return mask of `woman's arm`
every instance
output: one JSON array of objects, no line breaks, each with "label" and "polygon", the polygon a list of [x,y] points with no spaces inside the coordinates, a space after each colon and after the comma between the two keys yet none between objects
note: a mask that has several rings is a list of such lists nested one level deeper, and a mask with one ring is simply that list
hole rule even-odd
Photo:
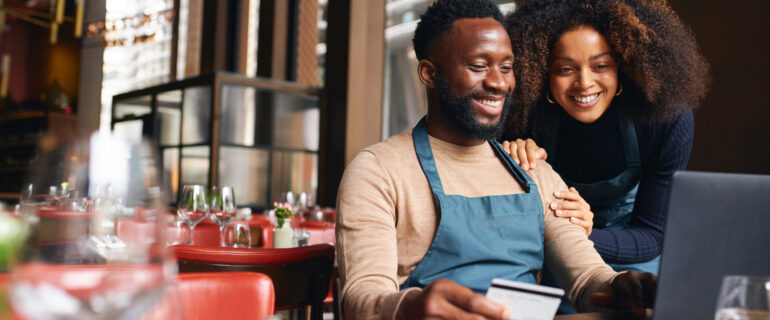
[{"label": "woman's arm", "polygon": [[647,261],[659,255],[661,251],[668,199],[672,176],[675,171],[684,170],[688,161],[693,141],[694,121],[692,112],[688,110],[671,122],[647,127],[637,131],[642,163],[642,174],[630,223],[627,228],[620,230],[595,229],[590,236],[597,250],[606,261],[613,263],[634,263]]}]

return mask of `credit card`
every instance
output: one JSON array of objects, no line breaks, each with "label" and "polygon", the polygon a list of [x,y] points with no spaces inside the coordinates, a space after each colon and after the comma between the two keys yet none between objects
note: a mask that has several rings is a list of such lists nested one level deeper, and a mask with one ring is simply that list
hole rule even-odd
[{"label": "credit card", "polygon": [[496,278],[492,280],[491,285],[485,296],[492,300],[505,305],[511,310],[511,316],[509,319],[518,320],[549,320],[553,319],[564,294],[564,289],[556,288]]}]

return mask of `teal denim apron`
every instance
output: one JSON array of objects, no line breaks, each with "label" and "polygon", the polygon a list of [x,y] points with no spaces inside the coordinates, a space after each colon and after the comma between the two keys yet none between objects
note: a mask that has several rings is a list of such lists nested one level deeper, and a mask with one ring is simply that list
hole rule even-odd
[{"label": "teal denim apron", "polygon": [[[626,160],[626,169],[618,175],[610,179],[587,184],[564,180],[567,185],[575,187],[584,199],[589,203],[594,214],[594,228],[616,230],[629,226],[641,175],[641,163],[636,133],[632,122],[620,120],[621,126],[621,134]],[[658,256],[648,261],[629,264],[608,264],[618,271],[631,270],[641,272],[651,272],[657,274],[658,270],[660,257]]]},{"label": "teal denim apron", "polygon": [[[580,194],[589,204],[594,215],[594,228],[603,229],[621,229],[627,226],[630,222],[641,175],[641,163],[636,133],[633,123],[620,119],[621,127],[621,134],[626,160],[626,169],[618,175],[610,179],[587,184],[574,182],[562,177],[566,184],[576,188]],[[617,264],[607,263],[617,272],[631,270],[641,272],[651,272],[657,274],[660,260],[660,255],[648,261],[629,264]],[[553,276],[547,268],[543,275],[542,284],[551,286],[560,287]],[[559,313],[574,313],[573,309],[564,300],[559,309]],[[556,139],[553,139],[547,147],[549,153],[555,156],[556,144]],[[558,125],[555,131],[554,138],[558,136]]]},{"label": "teal denim apron", "polygon": [[493,278],[501,278],[535,284],[537,272],[542,268],[544,223],[543,206],[535,184],[515,163],[496,141],[488,141],[525,191],[520,194],[484,196],[472,198],[445,194],[435,163],[429,140],[424,117],[413,131],[413,141],[422,168],[429,183],[436,202],[439,207],[439,223],[431,245],[422,259],[401,288],[423,287],[439,279],[446,279],[469,288],[478,294],[484,294],[490,285]]}]

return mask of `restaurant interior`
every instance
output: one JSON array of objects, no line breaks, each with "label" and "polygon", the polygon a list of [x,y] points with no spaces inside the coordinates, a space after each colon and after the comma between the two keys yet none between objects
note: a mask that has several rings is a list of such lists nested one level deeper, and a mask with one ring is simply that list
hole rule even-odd
[{"label": "restaurant interior", "polygon": [[[427,112],[426,92],[417,75],[412,39],[419,18],[433,0],[0,0],[0,319],[340,319],[340,291],[334,247],[337,192],[344,169],[362,149],[413,127]],[[770,175],[770,104],[763,102],[770,87],[767,32],[770,3],[764,0],[734,1],[667,0],[693,32],[710,65],[713,79],[710,92],[695,113],[695,136],[687,170]],[[504,13],[515,10],[514,0],[494,0]]]}]

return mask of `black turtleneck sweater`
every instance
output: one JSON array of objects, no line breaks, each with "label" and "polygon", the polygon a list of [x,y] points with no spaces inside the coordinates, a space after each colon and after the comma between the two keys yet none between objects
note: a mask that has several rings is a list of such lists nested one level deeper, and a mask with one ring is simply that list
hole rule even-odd
[{"label": "black turtleneck sweater", "polygon": [[[659,255],[661,251],[666,212],[666,207],[673,173],[678,170],[684,170],[689,157],[693,139],[694,119],[691,111],[687,111],[671,121],[649,125],[635,124],[642,168],[641,178],[629,227],[619,230],[594,229],[589,238],[593,241],[598,252],[608,263],[633,263],[647,261]],[[583,183],[590,183],[615,177],[626,168],[624,150],[618,117],[614,113],[612,108],[593,124],[584,124],[574,119],[561,110],[559,111],[561,119],[557,139],[556,150],[550,150],[548,161],[559,174],[567,180]]]}]

